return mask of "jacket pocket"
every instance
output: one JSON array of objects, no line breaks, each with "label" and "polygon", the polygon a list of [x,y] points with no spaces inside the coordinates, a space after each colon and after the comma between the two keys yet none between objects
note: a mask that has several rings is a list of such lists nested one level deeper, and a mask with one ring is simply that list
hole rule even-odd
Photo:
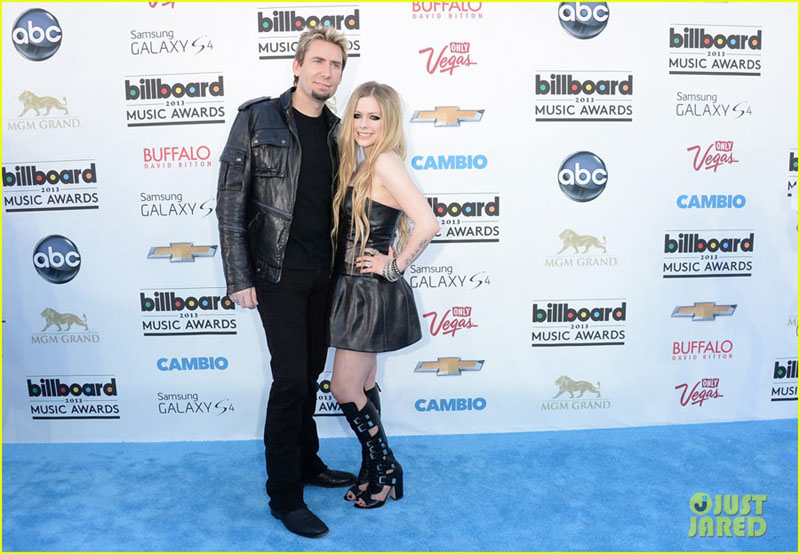
[{"label": "jacket pocket", "polygon": [[272,266],[280,266],[285,248],[291,223],[291,215],[285,215],[281,210],[271,209],[265,206],[256,204],[253,217],[248,224],[248,236],[250,251],[257,260],[261,260]]},{"label": "jacket pocket", "polygon": [[291,142],[291,134],[289,130],[284,128],[255,129],[251,141],[251,149],[253,153],[253,168],[255,176],[268,177],[284,177],[287,172],[287,167]]},{"label": "jacket pocket", "polygon": [[243,186],[243,177],[245,153],[241,150],[225,148],[220,157],[220,169],[218,185],[218,189],[237,190],[242,190]]}]

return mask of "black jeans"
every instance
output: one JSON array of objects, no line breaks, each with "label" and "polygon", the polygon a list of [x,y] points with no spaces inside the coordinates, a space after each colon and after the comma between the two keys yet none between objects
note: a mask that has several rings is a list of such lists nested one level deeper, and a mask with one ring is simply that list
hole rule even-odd
[{"label": "black jeans", "polygon": [[267,491],[270,497],[270,506],[276,510],[290,511],[304,506],[302,479],[316,475],[328,468],[318,456],[319,441],[313,416],[316,406],[317,380],[324,368],[327,354],[326,336],[330,282],[329,268],[316,270],[301,270],[283,269],[279,283],[259,282],[256,286],[259,313],[265,330],[271,358],[272,383],[267,406],[264,436],[267,476]]}]

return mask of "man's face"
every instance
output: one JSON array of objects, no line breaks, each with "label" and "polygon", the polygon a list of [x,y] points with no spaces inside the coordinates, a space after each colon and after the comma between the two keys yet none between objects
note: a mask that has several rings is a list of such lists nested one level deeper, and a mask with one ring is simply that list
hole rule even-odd
[{"label": "man's face", "polygon": [[306,50],[302,65],[295,60],[293,62],[293,73],[298,78],[297,85],[297,92],[305,96],[323,102],[334,95],[342,79],[343,53],[338,45],[318,39],[311,42]]}]

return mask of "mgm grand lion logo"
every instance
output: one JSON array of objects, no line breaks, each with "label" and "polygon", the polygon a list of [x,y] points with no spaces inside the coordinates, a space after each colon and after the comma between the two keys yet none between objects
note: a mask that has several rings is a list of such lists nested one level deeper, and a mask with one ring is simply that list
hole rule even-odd
[{"label": "mgm grand lion logo", "polygon": [[594,393],[599,397],[601,396],[599,389],[600,385],[598,381],[596,387],[587,381],[575,381],[566,376],[562,376],[555,380],[555,382],[559,388],[559,392],[552,398],[557,398],[565,392],[570,393],[570,398],[575,398],[574,393],[579,392],[578,398],[581,398],[585,392],[590,392]]},{"label": "mgm grand lion logo", "polygon": [[56,97],[44,96],[40,97],[29,91],[25,91],[20,94],[18,98],[23,104],[23,112],[17,117],[21,117],[31,110],[35,111],[36,116],[41,116],[40,110],[45,110],[44,116],[49,115],[51,109],[63,110],[64,115],[70,115],[66,106],[67,101],[64,96],[60,102]]},{"label": "mgm grand lion logo", "polygon": [[563,241],[563,246],[557,254],[562,254],[567,248],[574,248],[575,254],[579,254],[579,248],[584,248],[583,254],[587,253],[590,247],[594,247],[601,250],[606,254],[606,240],[604,235],[602,242],[594,236],[588,235],[580,235],[571,229],[566,229],[559,234],[559,238]]},{"label": "mgm grand lion logo", "polygon": [[[82,319],[74,314],[66,313],[60,313],[51,308],[45,308],[40,314],[45,320],[45,327],[39,332],[44,332],[48,329],[53,326],[57,327],[58,331],[69,331],[74,323],[77,326],[82,326],[87,331],[89,330],[85,313]],[[67,327],[66,329],[62,329],[62,325]]]}]

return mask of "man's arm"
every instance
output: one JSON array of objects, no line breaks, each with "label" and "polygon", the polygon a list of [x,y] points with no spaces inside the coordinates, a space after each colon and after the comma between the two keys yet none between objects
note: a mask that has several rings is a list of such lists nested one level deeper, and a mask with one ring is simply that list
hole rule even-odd
[{"label": "man's arm", "polygon": [[233,124],[225,147],[220,158],[220,170],[219,174],[216,209],[223,265],[228,295],[254,287],[253,272],[249,256],[247,236],[247,200],[251,183],[249,111],[240,109]]}]

